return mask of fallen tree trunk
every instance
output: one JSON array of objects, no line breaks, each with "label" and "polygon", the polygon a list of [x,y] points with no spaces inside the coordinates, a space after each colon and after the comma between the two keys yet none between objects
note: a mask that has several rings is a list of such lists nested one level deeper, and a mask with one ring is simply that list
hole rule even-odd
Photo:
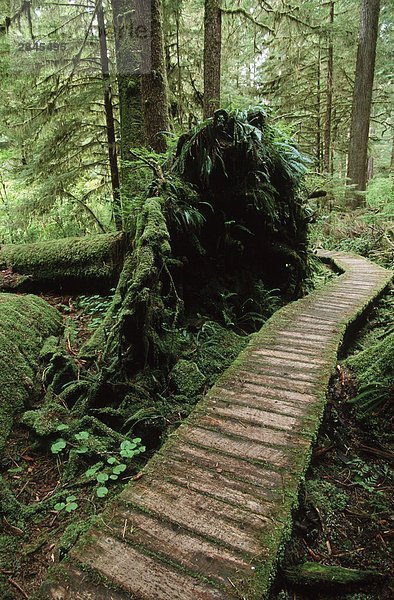
[{"label": "fallen tree trunk", "polygon": [[81,237],[73,237],[28,244],[15,244],[2,246],[0,250],[0,290],[7,291],[21,291],[32,292],[52,290],[65,293],[89,290],[91,292],[95,291],[106,292],[116,285],[123,264],[124,246],[124,236],[118,233]]},{"label": "fallen tree trunk", "polygon": [[37,377],[40,353],[44,340],[49,336],[59,334],[61,327],[61,319],[58,312],[43,300],[32,295],[22,296],[11,294],[0,294],[0,451],[7,438],[12,425],[13,415],[18,411],[22,411],[27,401],[39,392],[41,380]]},{"label": "fallen tree trunk", "polygon": [[328,586],[332,587],[339,586],[347,586],[371,583],[385,578],[385,576],[378,572],[373,570],[368,570],[352,569],[339,566],[332,566],[315,563],[307,562],[285,570],[285,577],[290,583],[300,586]]}]

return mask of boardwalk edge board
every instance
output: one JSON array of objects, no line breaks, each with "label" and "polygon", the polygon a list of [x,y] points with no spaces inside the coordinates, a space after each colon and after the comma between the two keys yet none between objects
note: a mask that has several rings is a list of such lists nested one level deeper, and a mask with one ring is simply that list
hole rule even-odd
[{"label": "boardwalk edge board", "polygon": [[[277,311],[252,338],[249,344],[193,411],[143,469],[143,477],[127,486],[72,549],[66,559],[52,569],[36,598],[58,600],[122,600],[128,598],[139,600],[262,600],[267,594],[292,526],[291,514],[298,502],[298,488],[305,474],[324,411],[329,380],[335,368],[339,350],[349,329],[356,326],[371,305],[389,286],[394,274],[356,255],[337,252],[318,252],[319,257],[341,273],[323,287]],[[269,410],[277,400],[280,410]],[[289,415],[281,413],[288,405]]]}]

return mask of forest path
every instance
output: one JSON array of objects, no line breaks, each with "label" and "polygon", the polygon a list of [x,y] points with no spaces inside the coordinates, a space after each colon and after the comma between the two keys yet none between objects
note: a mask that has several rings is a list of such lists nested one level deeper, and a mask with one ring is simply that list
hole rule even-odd
[{"label": "forest path", "polygon": [[345,272],[322,288],[276,312],[187,419],[146,466],[140,479],[128,485],[103,514],[103,521],[90,529],[71,551],[68,558],[42,586],[43,597],[56,599],[226,600],[260,600],[265,597],[276,566],[278,554],[291,529],[291,510],[296,505],[299,483],[308,465],[312,446],[323,414],[329,378],[335,368],[338,349],[350,327],[355,327],[370,305],[391,281],[392,273],[358,256],[332,252],[321,255]]}]

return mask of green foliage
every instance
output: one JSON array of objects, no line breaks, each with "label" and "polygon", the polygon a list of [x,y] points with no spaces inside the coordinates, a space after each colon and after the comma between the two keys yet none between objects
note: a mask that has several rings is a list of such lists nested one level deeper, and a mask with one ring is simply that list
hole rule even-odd
[{"label": "green foliage", "polygon": [[[85,469],[83,476],[85,480],[92,481],[96,484],[95,492],[98,498],[104,498],[109,492],[108,485],[115,482],[132,464],[131,460],[147,451],[140,437],[123,438],[117,451],[113,449],[113,442],[104,439],[93,432],[84,429],[76,431],[74,426],[62,422],[56,427],[56,431],[61,431],[67,439],[61,438],[56,439],[50,446],[52,454],[56,455],[63,454],[70,464],[74,462],[77,469],[75,476],[82,465],[86,465],[86,461],[92,461],[92,457],[100,459]],[[75,503],[76,497],[70,496],[55,506],[55,510],[71,512],[79,506]]]},{"label": "green foliage", "polygon": [[88,324],[88,329],[94,330],[101,325],[112,303],[115,290],[113,287],[110,291],[110,295],[106,296],[97,295],[87,296],[78,296],[76,303],[77,309],[81,309],[84,315],[90,317]]},{"label": "green foliage", "polygon": [[[0,114],[0,135],[4,133],[13,149],[13,162],[2,162],[0,170],[6,170],[6,190],[7,210],[0,212],[0,233],[9,241],[29,241],[98,232],[109,228],[112,212],[107,159],[105,116],[102,104],[103,92],[100,68],[98,38],[91,27],[91,12],[66,3],[57,7],[41,5],[39,11],[30,10],[30,5],[23,6],[19,19],[13,20],[7,38],[15,43],[11,48],[1,91]],[[66,44],[68,52],[17,51],[21,39],[28,44],[38,44],[41,48],[60,41]]]},{"label": "green foliage", "polygon": [[381,490],[377,489],[382,479],[382,471],[377,467],[374,468],[369,465],[359,458],[355,458],[347,462],[352,471],[353,475],[353,481],[354,483],[368,492],[376,494],[382,494]]},{"label": "green foliage", "polygon": [[366,196],[366,205],[357,211],[348,211],[344,186],[338,180],[328,191],[328,197],[322,200],[310,201],[311,207],[314,211],[315,224],[311,230],[311,243],[317,247],[356,252],[379,263],[385,267],[391,268],[394,263],[394,231],[393,227],[394,199],[392,185],[392,178],[379,178],[371,180],[368,186]]},{"label": "green foliage", "polygon": [[121,442],[118,452],[114,452],[103,461],[99,461],[87,469],[84,474],[87,479],[95,479],[96,483],[96,493],[97,497],[102,498],[106,496],[109,491],[108,486],[110,483],[118,480],[120,475],[126,471],[129,465],[123,459],[129,460],[145,452],[147,448],[141,444],[141,438],[135,437],[136,438],[126,439]]},{"label": "green foliage", "polygon": [[65,512],[70,513],[78,509],[78,503],[76,502],[77,498],[75,495],[70,495],[68,496],[67,496],[64,502],[60,502],[55,504],[53,509],[59,512],[60,512],[64,510]]},{"label": "green foliage", "polygon": [[386,177],[377,177],[371,180],[368,184],[366,196],[367,204],[375,213],[380,215],[384,218],[390,219],[394,219],[394,176],[393,175]]},{"label": "green foliage", "polygon": [[355,406],[357,413],[360,418],[368,418],[374,414],[380,414],[384,410],[387,419],[392,417],[393,410],[392,401],[394,390],[394,331],[390,331],[381,339],[348,359],[347,363],[355,370],[360,385],[358,393],[351,403]]}]

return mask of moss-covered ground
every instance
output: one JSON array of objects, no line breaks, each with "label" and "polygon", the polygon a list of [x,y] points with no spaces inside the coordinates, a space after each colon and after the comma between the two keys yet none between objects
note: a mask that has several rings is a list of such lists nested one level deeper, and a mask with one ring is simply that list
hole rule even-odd
[{"label": "moss-covered ground", "polygon": [[[351,347],[347,359],[343,358],[331,383],[326,414],[300,497],[300,508],[294,516],[292,537],[287,546],[281,572],[272,590],[270,600],[310,600],[387,600],[394,595],[392,546],[393,532],[392,512],[393,500],[393,474],[390,468],[393,459],[392,442],[394,363],[392,336],[393,297],[389,293],[373,312],[367,325]],[[319,566],[343,567],[366,571],[371,569],[385,576],[377,581],[369,576],[361,584],[345,585],[335,580],[328,584],[323,575],[315,583],[306,577],[300,585],[295,586],[286,575],[286,570],[306,562]]]},{"label": "moss-covered ground", "polygon": [[51,335],[57,335],[61,328],[61,319],[57,312],[40,298],[31,295],[23,297],[11,294],[0,294],[0,453],[11,428],[14,414],[26,407],[27,402],[40,392],[40,382],[37,376],[40,352],[46,338]]}]

